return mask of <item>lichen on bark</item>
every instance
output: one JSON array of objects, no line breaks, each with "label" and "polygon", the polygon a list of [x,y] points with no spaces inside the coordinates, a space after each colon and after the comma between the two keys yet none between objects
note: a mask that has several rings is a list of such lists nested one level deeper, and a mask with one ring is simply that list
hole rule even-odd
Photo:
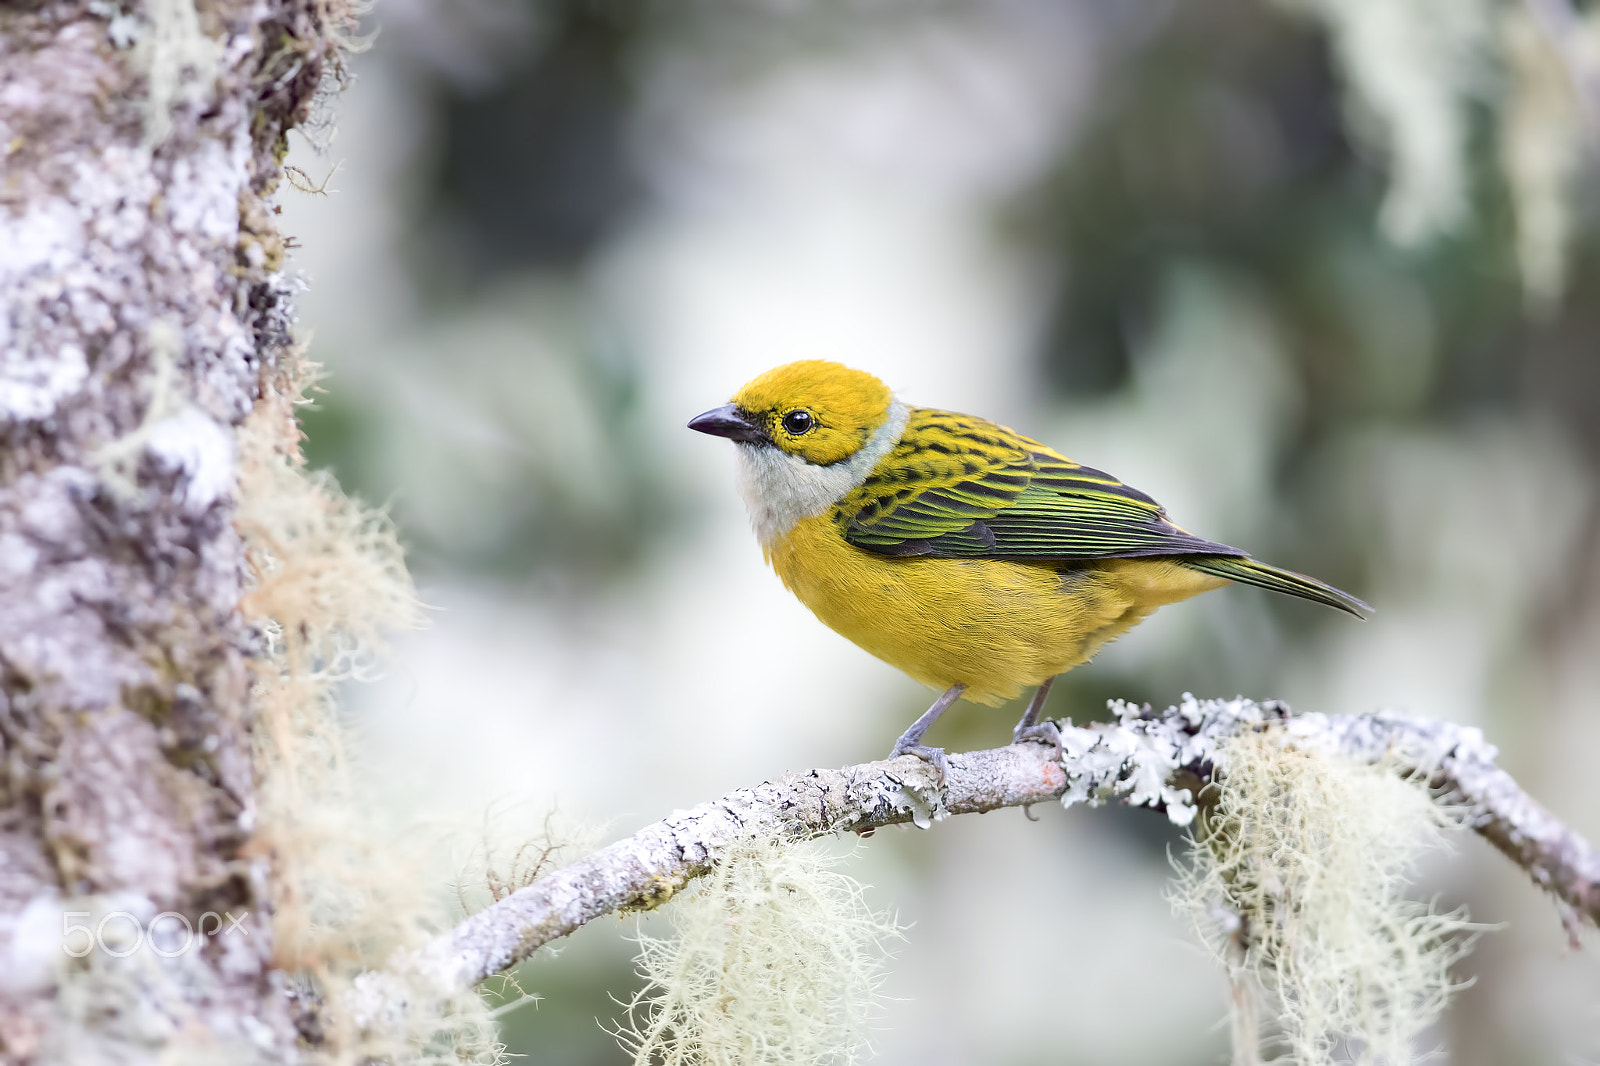
[{"label": "lichen on bark", "polygon": [[[266,858],[250,849],[255,813],[247,660],[260,638],[237,611],[245,558],[234,522],[234,429],[285,368],[292,314],[271,201],[285,132],[305,118],[332,63],[347,11],[324,0],[93,2],[50,0],[0,11],[0,793],[0,1056],[9,1060],[151,1061],[185,1043],[282,1059],[298,1040],[274,972]],[[73,911],[129,913],[135,926],[167,911],[196,924],[207,911],[245,916],[232,936],[215,935],[170,958],[144,950],[123,961],[94,951],[79,959],[62,951],[63,920]]]}]

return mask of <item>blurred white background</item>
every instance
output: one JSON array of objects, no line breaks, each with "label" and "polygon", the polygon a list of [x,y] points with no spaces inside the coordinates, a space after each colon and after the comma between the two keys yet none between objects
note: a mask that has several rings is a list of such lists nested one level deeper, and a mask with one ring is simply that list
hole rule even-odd
[{"label": "blurred white background", "polygon": [[[1534,793],[1592,839],[1600,830],[1591,754],[1600,747],[1600,501],[1596,497],[1600,376],[1593,366],[1595,255],[1582,244],[1564,311],[1529,321],[1491,220],[1422,254],[1392,249],[1375,230],[1382,175],[1341,133],[1338,84],[1319,28],[1268,6],[1227,1],[698,6],[668,18],[603,4],[465,0],[385,0],[319,146],[297,140],[290,161],[316,181],[341,162],[324,195],[284,192],[283,228],[298,239],[302,325],[328,372],[307,449],[368,500],[391,501],[432,621],[400,639],[388,679],[348,698],[370,792],[404,823],[473,826],[506,809],[605,824],[608,837],[780,771],[878,758],[932,695],[823,627],[766,571],[733,485],[733,449],[684,425],[770,365],[826,357],[877,373],[909,401],[994,417],[1147,490],[1188,528],[1337,582],[1378,606],[1367,624],[1241,587],[1166,609],[1056,689],[1051,712],[1092,719],[1111,695],[1169,703],[1181,695],[1283,697],[1299,709],[1356,714],[1382,707],[1481,725]],[[911,929],[893,965],[878,1061],[892,1064],[1225,1062],[1224,983],[1162,898],[1176,834],[1150,812],[1049,810],[1036,825],[1013,811],[876,835],[847,864]],[[1600,964],[1569,949],[1555,912],[1497,855],[1468,838],[1420,890],[1510,927],[1485,938],[1460,975],[1476,981],[1436,1036],[1452,1064],[1600,1062]],[[600,1027],[630,990],[629,921],[599,921],[520,978],[545,1001],[504,1017],[510,1049],[543,1064],[627,1061]],[[958,749],[1005,743],[1016,711],[959,705],[931,737]]]}]

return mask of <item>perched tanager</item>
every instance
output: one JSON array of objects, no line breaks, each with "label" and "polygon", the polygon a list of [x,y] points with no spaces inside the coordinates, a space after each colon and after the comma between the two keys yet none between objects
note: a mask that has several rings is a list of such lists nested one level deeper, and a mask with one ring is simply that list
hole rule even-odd
[{"label": "perched tanager", "polygon": [[766,559],[791,591],[828,626],[942,695],[898,739],[890,755],[915,754],[945,771],[945,755],[920,740],[939,715],[960,697],[993,706],[1037,685],[1013,740],[1060,743],[1055,726],[1038,718],[1052,682],[1162,606],[1236,581],[1300,597],[1362,616],[1365,602],[1315,579],[1254,560],[1239,549],[1197,537],[1169,521],[1155,500],[1108,474],[1069,459],[1037,441],[982,418],[902,403],[877,377],[833,362],[810,360],[782,365],[748,382],[729,403],[696,416],[688,427],[736,442],[741,490]]}]

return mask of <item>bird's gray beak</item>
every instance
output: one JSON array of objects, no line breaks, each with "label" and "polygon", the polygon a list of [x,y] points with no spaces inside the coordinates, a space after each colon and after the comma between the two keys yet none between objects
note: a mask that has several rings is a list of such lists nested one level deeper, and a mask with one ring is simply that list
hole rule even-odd
[{"label": "bird's gray beak", "polygon": [[698,415],[688,423],[688,428],[708,434],[746,442],[765,442],[769,440],[765,431],[751,422],[735,404],[730,403]]}]

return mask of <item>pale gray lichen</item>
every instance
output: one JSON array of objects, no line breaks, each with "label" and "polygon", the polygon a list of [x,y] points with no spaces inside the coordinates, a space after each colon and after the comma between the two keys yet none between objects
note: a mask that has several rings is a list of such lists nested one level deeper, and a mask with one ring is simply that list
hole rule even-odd
[{"label": "pale gray lichen", "polygon": [[181,491],[185,509],[192,514],[201,514],[233,490],[234,478],[233,434],[228,433],[212,419],[191,407],[150,427],[146,450],[164,470],[178,475],[183,482]]},{"label": "pale gray lichen", "polygon": [[1326,23],[1341,74],[1349,85],[1350,124],[1356,136],[1387,156],[1390,186],[1380,211],[1380,223],[1385,234],[1400,245],[1417,246],[1455,231],[1469,214],[1468,157],[1472,107],[1488,95],[1488,73],[1494,66],[1494,4],[1489,0],[1283,0],[1285,5],[1307,11]]},{"label": "pale gray lichen", "polygon": [[743,837],[729,846],[697,892],[674,902],[670,911],[674,934],[668,939],[639,934],[638,966],[645,983],[628,1004],[628,1020],[614,1031],[637,1066],[815,1066],[856,1063],[866,1051],[870,1024],[880,1004],[886,942],[900,935],[896,922],[868,907],[861,884],[832,868],[834,861],[817,843]]},{"label": "pale gray lichen", "polygon": [[1515,254],[1530,312],[1547,313],[1564,290],[1571,241],[1581,212],[1586,124],[1592,124],[1599,12],[1569,4],[1504,4],[1486,0],[1280,0],[1285,6],[1305,11],[1326,25],[1349,102],[1347,124],[1356,138],[1385,158],[1390,184],[1378,217],[1382,231],[1399,245],[1417,246],[1461,232],[1472,216],[1475,127],[1487,119],[1498,143],[1499,167],[1513,209]]},{"label": "pale gray lichen", "polygon": [[913,825],[922,830],[930,829],[934,822],[941,821],[950,815],[944,801],[944,790],[940,788],[928,788],[893,774],[884,774],[885,787],[877,791],[862,808],[862,811],[876,809],[881,805],[908,812]]},{"label": "pale gray lichen", "polygon": [[1390,762],[1362,762],[1342,753],[1297,748],[1277,725],[1225,739],[1217,746],[1218,775],[1186,864],[1181,866],[1171,895],[1176,909],[1190,917],[1202,940],[1229,973],[1237,1062],[1284,1061],[1303,1066],[1332,1066],[1341,1047],[1353,1062],[1400,1066],[1416,1059],[1415,1039],[1437,1019],[1458,986],[1450,968],[1467,950],[1476,931],[1460,912],[1442,913],[1407,896],[1419,855],[1442,844],[1449,813],[1432,801],[1424,781],[1401,775]]},{"label": "pale gray lichen", "polygon": [[1107,703],[1114,721],[1075,727],[1068,721],[1061,729],[1068,787],[1060,799],[1066,808],[1083,802],[1093,806],[1115,797],[1130,804],[1164,810],[1174,825],[1188,826],[1198,813],[1191,790],[1172,783],[1181,767],[1206,768],[1214,759],[1217,740],[1253,728],[1282,712],[1278,704],[1258,704],[1242,698],[1230,701],[1200,700],[1186,692],[1180,704],[1164,715],[1153,714],[1148,706],[1136,706],[1117,699]]},{"label": "pale gray lichen", "polygon": [[[1565,287],[1569,247],[1580,214],[1575,195],[1589,138],[1586,109],[1573,84],[1573,67],[1580,77],[1592,77],[1592,47],[1582,34],[1571,34],[1572,40],[1551,38],[1524,6],[1512,6],[1502,13],[1500,34],[1506,59],[1507,85],[1500,131],[1500,160],[1515,212],[1517,258],[1529,309],[1537,313],[1550,311]],[[1578,17],[1577,27],[1591,30],[1600,25],[1600,16],[1592,11]]]},{"label": "pale gray lichen", "polygon": [[[219,66],[219,44],[201,30],[194,0],[146,0],[147,23],[131,42],[138,62],[148,76],[145,141],[149,145],[159,145],[171,134],[173,127],[171,111],[179,102],[197,103],[208,95]],[[128,29],[123,27],[123,37],[131,37]]]},{"label": "pale gray lichen", "polygon": [[30,362],[7,345],[9,329],[0,317],[0,418],[18,421],[39,421],[49,416],[63,399],[79,390],[88,378],[88,363],[81,346],[62,345],[57,359],[49,362]]}]

